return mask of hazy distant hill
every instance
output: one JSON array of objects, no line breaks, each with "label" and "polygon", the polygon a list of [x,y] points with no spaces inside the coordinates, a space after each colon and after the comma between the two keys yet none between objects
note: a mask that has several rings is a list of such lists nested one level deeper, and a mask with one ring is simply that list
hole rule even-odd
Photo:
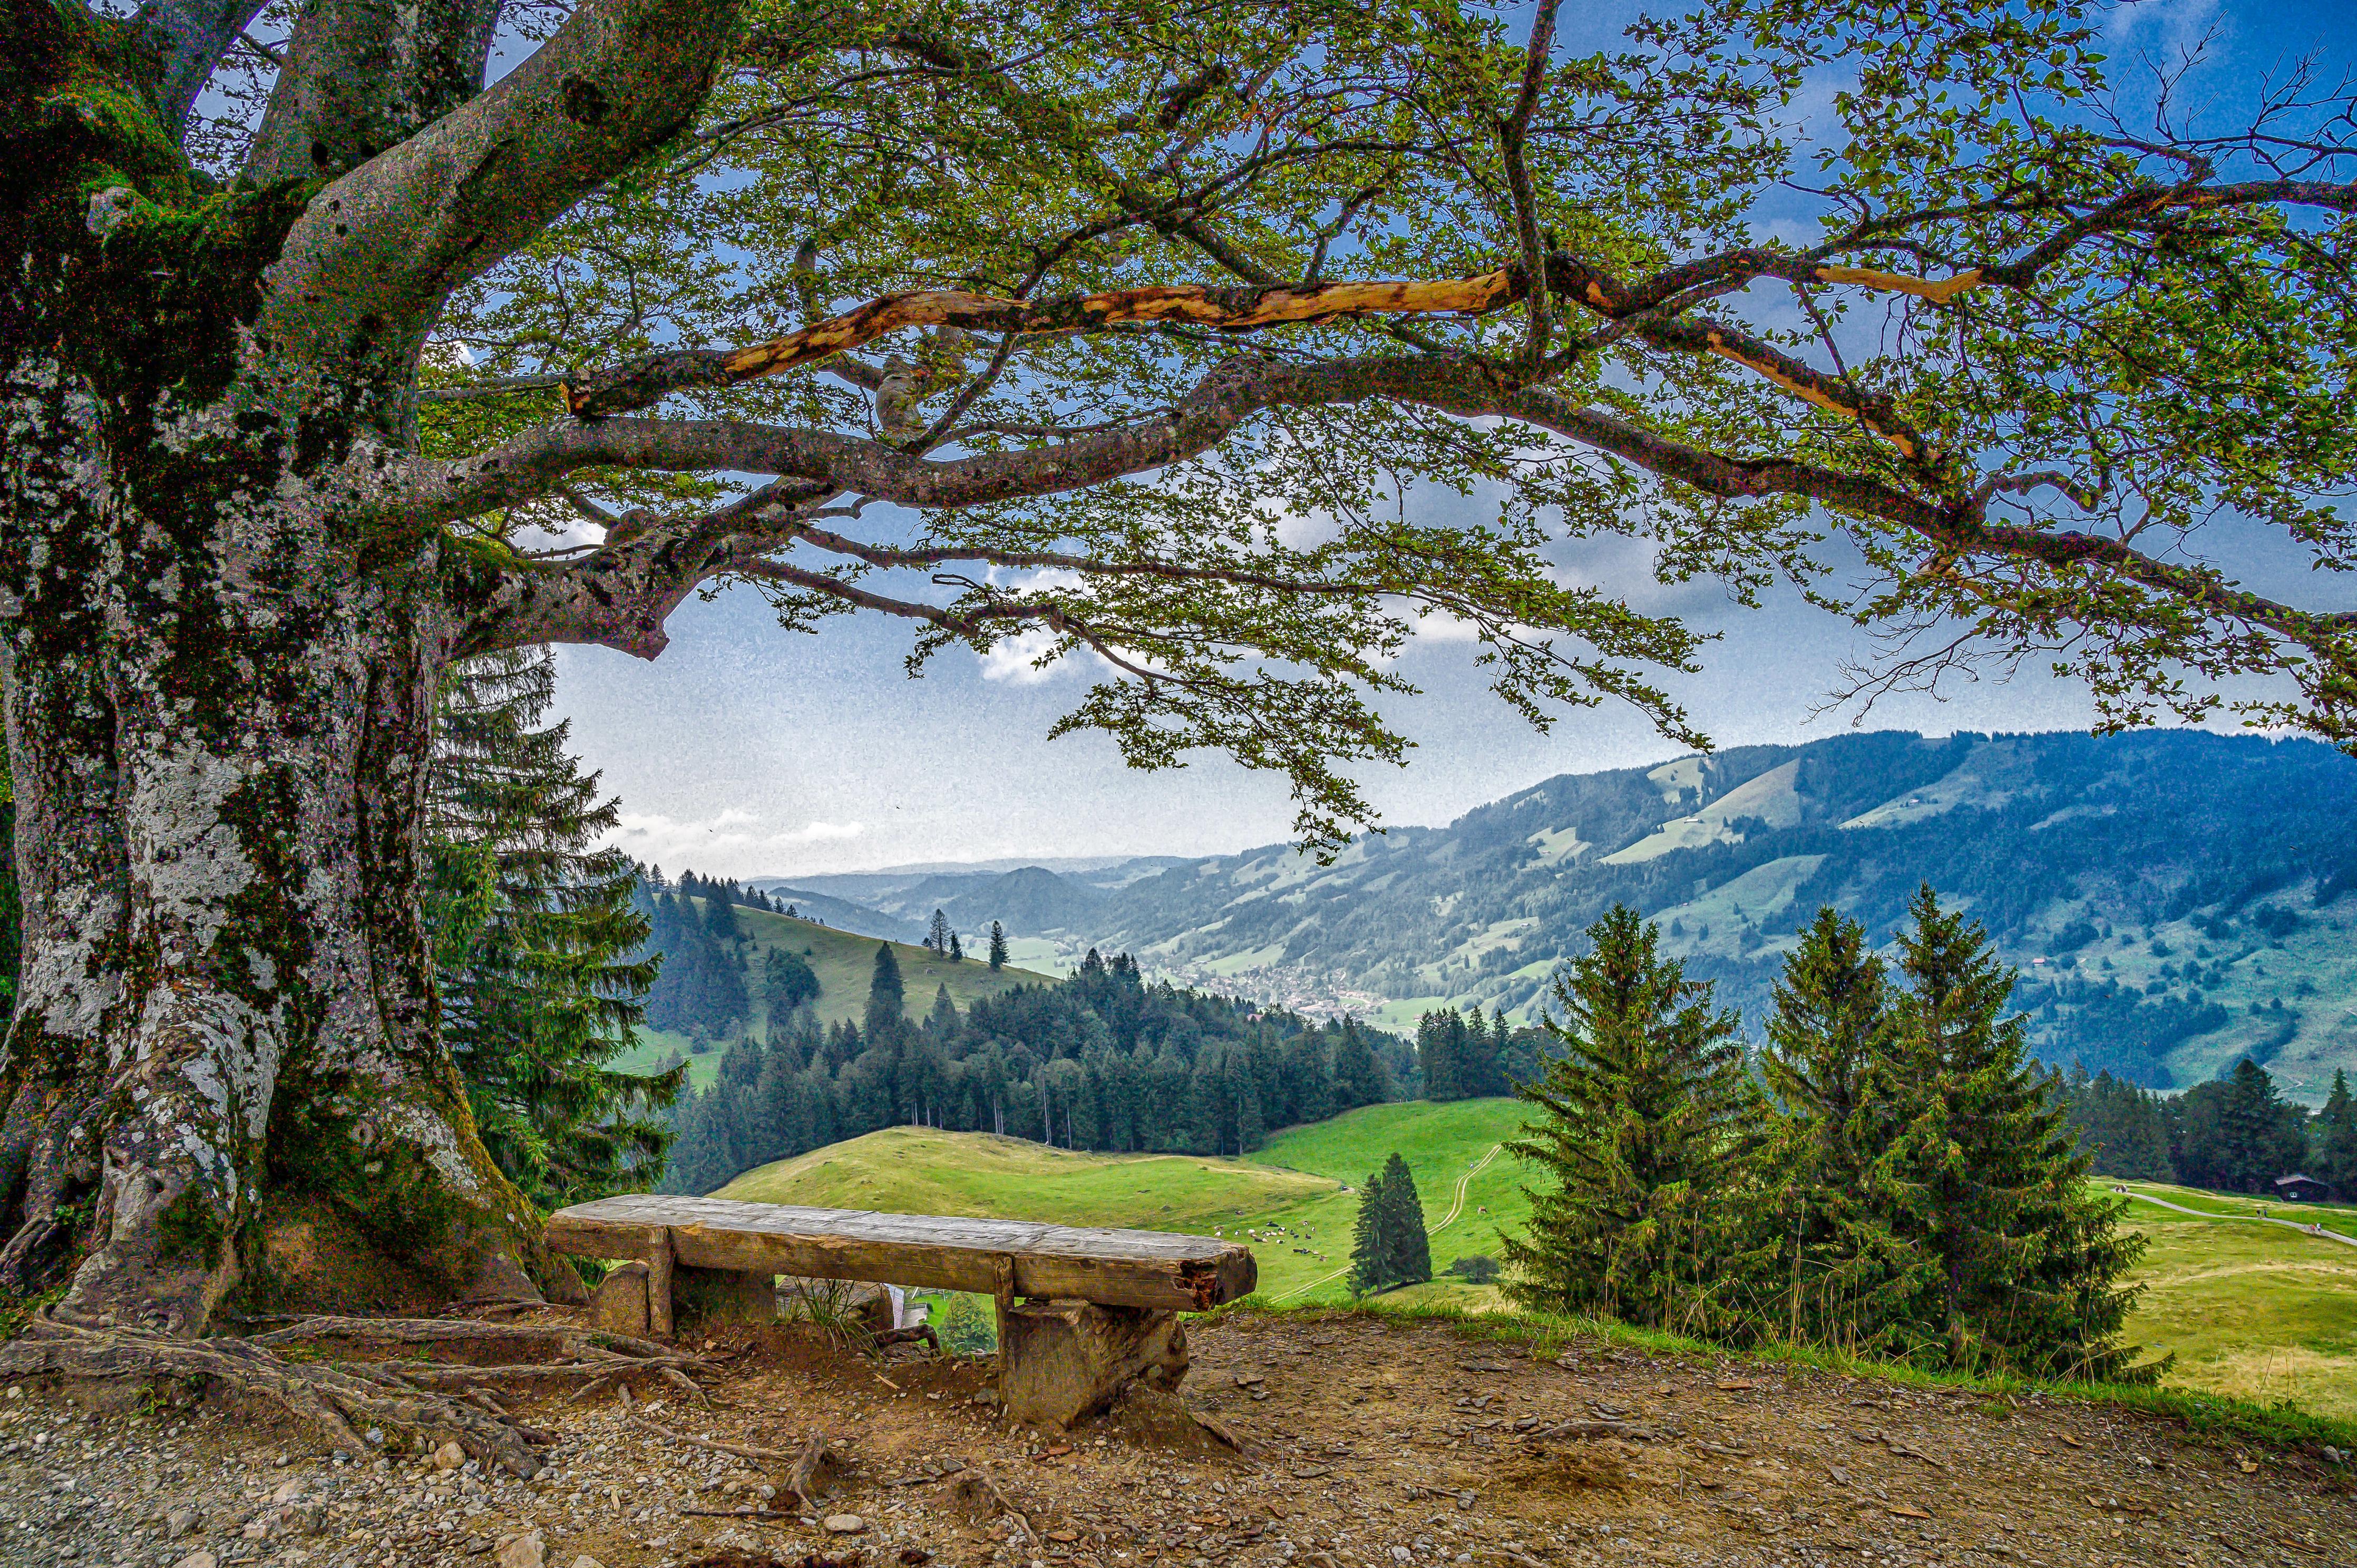
[{"label": "hazy distant hill", "polygon": [[826,875],[797,879],[759,878],[753,884],[788,898],[797,888],[864,904],[885,918],[900,920],[920,934],[934,909],[941,908],[962,933],[981,933],[995,918],[1020,936],[1084,935],[1096,922],[1109,893],[1139,879],[1194,863],[1176,857],[1140,857],[1112,863],[1079,862],[1085,869],[1055,870],[1041,865],[1024,865],[1009,870],[917,868],[903,871]]},{"label": "hazy distant hill", "polygon": [[2200,1080],[2248,1053],[2272,1069],[2291,1093],[2317,1100],[2333,1066],[2357,1063],[2357,762],[2319,744],[2179,731],[2123,736],[1849,734],[1800,746],[1747,746],[1652,768],[1557,778],[1470,812],[1445,829],[1405,828],[1357,843],[1328,867],[1278,846],[1177,865],[1108,886],[1106,874],[905,872],[863,891],[880,909],[916,919],[942,906],[969,932],[995,918],[1074,954],[1089,946],[1133,950],[1152,972],[1315,1010],[1353,1009],[1396,1028],[1442,1001],[1533,1012],[1547,977],[1604,907],[1622,899],[1663,921],[1674,949],[1755,1017],[1796,925],[1830,901],[1887,937],[1921,881],[1969,906],[2024,973],[2017,1002],[2032,1012],[2042,1051],[2165,1087]]},{"label": "hazy distant hill", "polygon": [[765,883],[758,885],[793,908],[802,917],[847,932],[903,943],[920,943],[925,936],[925,927],[919,922],[810,888],[785,883]]}]

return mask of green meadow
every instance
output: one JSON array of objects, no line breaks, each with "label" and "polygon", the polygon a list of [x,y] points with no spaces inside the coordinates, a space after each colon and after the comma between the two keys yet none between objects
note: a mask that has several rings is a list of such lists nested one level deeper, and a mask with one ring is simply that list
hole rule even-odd
[{"label": "green meadow", "polygon": [[2146,1289],[2128,1322],[2128,1333],[2151,1354],[2173,1353],[2178,1359],[2166,1382],[2270,1405],[2287,1400],[2313,1413],[2357,1418],[2357,1247],[2266,1223],[2255,1211],[2357,1236],[2357,1208],[2289,1204],[2144,1182],[2107,1183],[2203,1211],[2200,1218],[2131,1198],[2126,1221],[2148,1239],[2148,1250],[2134,1279]]},{"label": "green meadow", "polygon": [[[1517,1101],[1501,1100],[1374,1105],[1275,1135],[1248,1158],[1082,1154],[985,1134],[889,1129],[744,1174],[721,1195],[754,1200],[1165,1230],[1245,1240],[1260,1263],[1259,1300],[1283,1306],[1343,1303],[1357,1187],[1395,1149],[1407,1160],[1417,1182],[1437,1269],[1468,1253],[1498,1253],[1500,1230],[1515,1231],[1529,1213],[1518,1165],[1500,1148],[1523,1117]],[[2145,1287],[2129,1322],[2130,1337],[2151,1355],[2175,1354],[2169,1384],[2270,1405],[2287,1400],[2314,1413],[2357,1418],[2357,1248],[2261,1222],[2256,1199],[2152,1184],[2103,1182],[2201,1210],[2199,1217],[2130,1199],[2126,1221],[2150,1242],[2134,1282]],[[1400,1306],[1484,1311],[1504,1305],[1499,1290],[1442,1279],[1387,1295]],[[2357,1235],[2357,1208],[2266,1202],[2267,1214]]]},{"label": "green meadow", "polygon": [[[1440,1104],[1408,1102],[1362,1108],[1327,1122],[1279,1133],[1249,1158],[1078,1153],[985,1133],[891,1128],[747,1172],[717,1194],[748,1200],[1163,1230],[1245,1240],[1260,1264],[1260,1296],[1289,1305],[1347,1301],[1346,1270],[1358,1185],[1394,1149],[1409,1161],[1417,1181],[1437,1267],[1463,1254],[1496,1251],[1498,1226],[1517,1224],[1527,1210],[1510,1158],[1493,1152],[1520,1120],[1515,1101],[1501,1099]],[[1480,1305],[1495,1303],[1495,1291],[1437,1282],[1395,1293],[1400,1299]]]}]

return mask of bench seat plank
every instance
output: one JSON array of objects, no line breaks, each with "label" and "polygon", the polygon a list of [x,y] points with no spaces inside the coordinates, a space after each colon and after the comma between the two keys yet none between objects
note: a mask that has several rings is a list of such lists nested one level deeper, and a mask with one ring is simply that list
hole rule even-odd
[{"label": "bench seat plank", "polygon": [[1250,1293],[1256,1281],[1256,1264],[1248,1248],[1221,1240],[1153,1231],[1066,1227],[1036,1222],[803,1208],[705,1197],[639,1194],[609,1197],[560,1210],[547,1223],[547,1244],[556,1252],[598,1258],[645,1258],[658,1230],[668,1230],[675,1262],[687,1267],[878,1282],[990,1294],[998,1288],[1002,1258],[1012,1264],[1012,1289],[1017,1295],[1077,1298],[1106,1305],[1200,1312]]}]

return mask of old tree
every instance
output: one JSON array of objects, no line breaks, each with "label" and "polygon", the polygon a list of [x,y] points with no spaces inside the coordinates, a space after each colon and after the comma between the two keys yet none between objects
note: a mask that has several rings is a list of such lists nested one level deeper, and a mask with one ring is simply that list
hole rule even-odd
[{"label": "old tree", "polygon": [[[2181,121],[2169,80],[2107,83],[2093,18],[2065,0],[1708,0],[1589,53],[1556,42],[1554,0],[595,0],[502,9],[499,0],[151,0],[135,10],[10,0],[1,56],[0,609],[25,911],[22,995],[0,1065],[0,1284],[113,1344],[183,1345],[229,1303],[399,1303],[576,1285],[484,1150],[442,1045],[417,894],[428,721],[439,672],[472,653],[558,641],[655,657],[683,600],[731,585],[770,596],[789,629],[851,610],[909,618],[916,660],[959,646],[1089,659],[1100,677],[1064,725],[1104,729],[1142,766],[1209,746],[1291,778],[1305,842],[1328,846],[1364,816],[1344,768],[1403,751],[1373,709],[1420,615],[1470,623],[1506,699],[1533,717],[1609,697],[1695,741],[1658,681],[1702,651],[1691,634],[1560,568],[1566,540],[1633,537],[1663,578],[1717,575],[1745,596],[1783,578],[1895,639],[1868,686],[1926,681],[1978,658],[2049,657],[2090,682],[2114,724],[2240,701],[2252,719],[2350,739],[2357,656],[2349,617],[2245,591],[2200,531],[2226,511],[2298,564],[2345,570],[2356,336],[2348,102],[2323,75],[2294,69],[2232,127]],[[1453,488],[1490,509],[1484,526],[1437,526],[1414,496]]]}]

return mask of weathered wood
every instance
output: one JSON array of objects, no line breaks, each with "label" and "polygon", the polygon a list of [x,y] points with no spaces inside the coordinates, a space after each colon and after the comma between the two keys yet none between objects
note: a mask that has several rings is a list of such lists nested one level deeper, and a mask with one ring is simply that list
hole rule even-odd
[{"label": "weathered wood", "polygon": [[638,1250],[642,1253],[648,1268],[647,1284],[650,1337],[659,1341],[670,1340],[674,1334],[673,1282],[675,1256],[670,1232],[662,1225],[654,1225],[642,1233]]},{"label": "weathered wood", "polygon": [[1114,1305],[1199,1312],[1247,1294],[1256,1282],[1256,1263],[1248,1249],[1224,1240],[1151,1231],[1072,1228],[1030,1222],[800,1208],[704,1197],[627,1195],[568,1208],[551,1217],[546,1234],[550,1249],[569,1255],[649,1260],[651,1310],[670,1294],[656,1288],[658,1237],[669,1235],[668,1261],[688,1267],[895,1283],[914,1287],[1082,1300]]},{"label": "weathered wood", "polygon": [[651,1324],[648,1283],[651,1270],[643,1261],[633,1260],[618,1265],[604,1279],[592,1298],[587,1317],[592,1328],[644,1338],[650,1336]]},{"label": "weathered wood", "polygon": [[1001,1317],[1003,1368],[999,1388],[1006,1412],[1016,1421],[1061,1427],[1105,1407],[1131,1380],[1142,1378],[1151,1385],[1172,1389],[1185,1376],[1189,1360],[1183,1325],[1168,1311],[1102,1305],[1080,1301],[1023,1304]]}]

